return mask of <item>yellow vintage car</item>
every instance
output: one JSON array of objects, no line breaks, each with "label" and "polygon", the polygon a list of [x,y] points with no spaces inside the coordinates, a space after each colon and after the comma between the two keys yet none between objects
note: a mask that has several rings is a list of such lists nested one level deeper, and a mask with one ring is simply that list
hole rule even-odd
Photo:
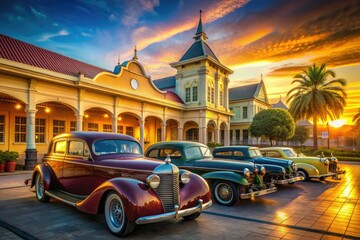
[{"label": "yellow vintage car", "polygon": [[327,177],[337,178],[339,174],[345,173],[338,169],[337,162],[337,158],[331,158],[330,160],[325,157],[314,157],[306,156],[302,154],[297,154],[292,148],[286,147],[268,147],[266,148],[260,148],[260,151],[264,157],[268,157],[281,158],[291,160],[297,164],[298,170],[298,174],[308,180],[312,178],[317,178],[323,181]]}]

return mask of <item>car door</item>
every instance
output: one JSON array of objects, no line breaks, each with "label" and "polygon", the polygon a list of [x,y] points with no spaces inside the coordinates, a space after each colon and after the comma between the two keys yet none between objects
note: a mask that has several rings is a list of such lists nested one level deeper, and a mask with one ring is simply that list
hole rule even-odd
[{"label": "car door", "polygon": [[87,145],[83,140],[79,139],[69,139],[67,143],[67,151],[64,159],[63,170],[62,184],[65,191],[73,194],[80,195],[89,195],[93,190],[93,161],[88,157],[89,153],[89,149]]},{"label": "car door", "polygon": [[43,161],[47,163],[50,167],[52,170],[54,174],[54,179],[56,183],[57,188],[63,189],[62,183],[63,171],[63,162],[66,150],[66,139],[57,139],[56,141],[52,142],[52,143],[49,149],[49,153],[44,156]]}]

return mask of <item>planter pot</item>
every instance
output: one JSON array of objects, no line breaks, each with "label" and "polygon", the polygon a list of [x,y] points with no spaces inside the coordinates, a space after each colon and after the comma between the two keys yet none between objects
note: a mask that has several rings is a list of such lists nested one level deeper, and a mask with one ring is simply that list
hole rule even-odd
[{"label": "planter pot", "polygon": [[0,173],[4,172],[5,168],[5,164],[4,163],[0,163]]},{"label": "planter pot", "polygon": [[14,172],[16,167],[16,162],[6,162],[5,165],[5,171],[8,172]]}]

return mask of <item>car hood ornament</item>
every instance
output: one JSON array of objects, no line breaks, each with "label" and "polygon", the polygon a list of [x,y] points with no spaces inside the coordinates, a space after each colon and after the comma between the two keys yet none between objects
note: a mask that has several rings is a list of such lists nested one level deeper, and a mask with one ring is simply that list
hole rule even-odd
[{"label": "car hood ornament", "polygon": [[165,160],[165,163],[168,164],[172,163],[171,162],[170,154],[169,156],[168,154]]}]

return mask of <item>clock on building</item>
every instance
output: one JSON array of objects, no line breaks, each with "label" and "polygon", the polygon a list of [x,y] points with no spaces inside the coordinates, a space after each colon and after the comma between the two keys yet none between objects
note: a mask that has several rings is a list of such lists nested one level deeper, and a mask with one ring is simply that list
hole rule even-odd
[{"label": "clock on building", "polygon": [[131,79],[131,82],[130,83],[132,88],[135,90],[139,87],[139,82],[135,79]]}]

